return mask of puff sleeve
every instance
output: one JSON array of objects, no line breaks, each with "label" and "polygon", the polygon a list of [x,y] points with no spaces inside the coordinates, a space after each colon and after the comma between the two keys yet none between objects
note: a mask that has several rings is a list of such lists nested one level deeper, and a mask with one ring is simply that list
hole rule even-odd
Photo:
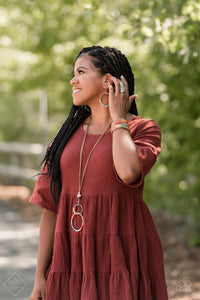
[{"label": "puff sleeve", "polygon": [[[33,192],[29,199],[29,203],[30,202],[41,207],[41,208],[49,210],[55,213],[57,212],[56,205],[51,193],[50,188],[50,178],[48,174],[40,174],[38,178],[37,179]],[[43,173],[45,173],[47,171],[44,169]]]},{"label": "puff sleeve", "polygon": [[140,119],[130,121],[129,125],[130,127],[130,134],[136,147],[139,160],[141,169],[141,175],[140,179],[136,182],[129,184],[123,183],[118,176],[117,176],[120,181],[124,184],[132,188],[136,188],[143,184],[144,180],[144,177],[148,174],[155,163],[161,151],[161,133],[160,129],[158,125],[154,120],[150,119],[144,119],[140,118]]}]

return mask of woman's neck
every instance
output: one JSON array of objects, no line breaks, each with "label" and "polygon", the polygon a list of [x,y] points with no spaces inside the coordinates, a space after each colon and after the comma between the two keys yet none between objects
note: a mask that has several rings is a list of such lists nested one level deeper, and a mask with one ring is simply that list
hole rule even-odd
[{"label": "woman's neck", "polygon": [[88,124],[88,123],[90,119],[89,133],[97,134],[101,134],[105,129],[112,121],[108,108],[104,108],[99,107],[95,108],[96,107],[91,107],[91,116],[83,123]]},{"label": "woman's neck", "polygon": [[[96,106],[90,106],[91,110],[91,116],[85,120],[84,125],[86,129],[86,123],[87,125],[90,119],[89,133],[96,134],[101,134],[110,123],[111,125],[112,119],[110,115],[109,108],[102,107],[98,105]],[[128,121],[134,117],[134,115],[130,113],[127,113],[126,117]]]}]

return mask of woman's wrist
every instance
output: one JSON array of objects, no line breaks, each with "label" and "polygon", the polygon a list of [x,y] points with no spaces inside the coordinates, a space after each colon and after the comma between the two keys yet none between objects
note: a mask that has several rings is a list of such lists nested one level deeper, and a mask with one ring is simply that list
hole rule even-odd
[{"label": "woman's wrist", "polygon": [[35,277],[36,279],[40,279],[41,278],[46,277],[46,271],[44,270],[36,270]]},{"label": "woman's wrist", "polygon": [[112,122],[111,125],[111,132],[113,135],[113,132],[119,129],[124,129],[129,131],[129,126],[128,121],[124,118],[120,118],[117,120]]},{"label": "woman's wrist", "polygon": [[125,114],[119,114],[121,115],[116,115],[112,118],[112,122],[119,121],[117,120],[123,119],[127,119],[127,115]]}]

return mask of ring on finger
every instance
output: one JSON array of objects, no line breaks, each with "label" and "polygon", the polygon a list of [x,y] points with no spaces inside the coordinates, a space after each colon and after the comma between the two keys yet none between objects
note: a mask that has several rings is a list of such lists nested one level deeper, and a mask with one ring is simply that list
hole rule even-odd
[{"label": "ring on finger", "polygon": [[123,82],[120,82],[120,93],[124,93],[125,91],[125,86]]}]

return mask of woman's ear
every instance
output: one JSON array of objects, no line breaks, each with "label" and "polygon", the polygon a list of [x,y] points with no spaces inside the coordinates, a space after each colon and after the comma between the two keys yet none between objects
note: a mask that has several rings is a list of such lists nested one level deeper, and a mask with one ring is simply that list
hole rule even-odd
[{"label": "woman's ear", "polygon": [[112,75],[108,73],[107,73],[104,78],[104,88],[107,89],[108,87],[109,82],[111,85],[113,81],[112,79]]}]

